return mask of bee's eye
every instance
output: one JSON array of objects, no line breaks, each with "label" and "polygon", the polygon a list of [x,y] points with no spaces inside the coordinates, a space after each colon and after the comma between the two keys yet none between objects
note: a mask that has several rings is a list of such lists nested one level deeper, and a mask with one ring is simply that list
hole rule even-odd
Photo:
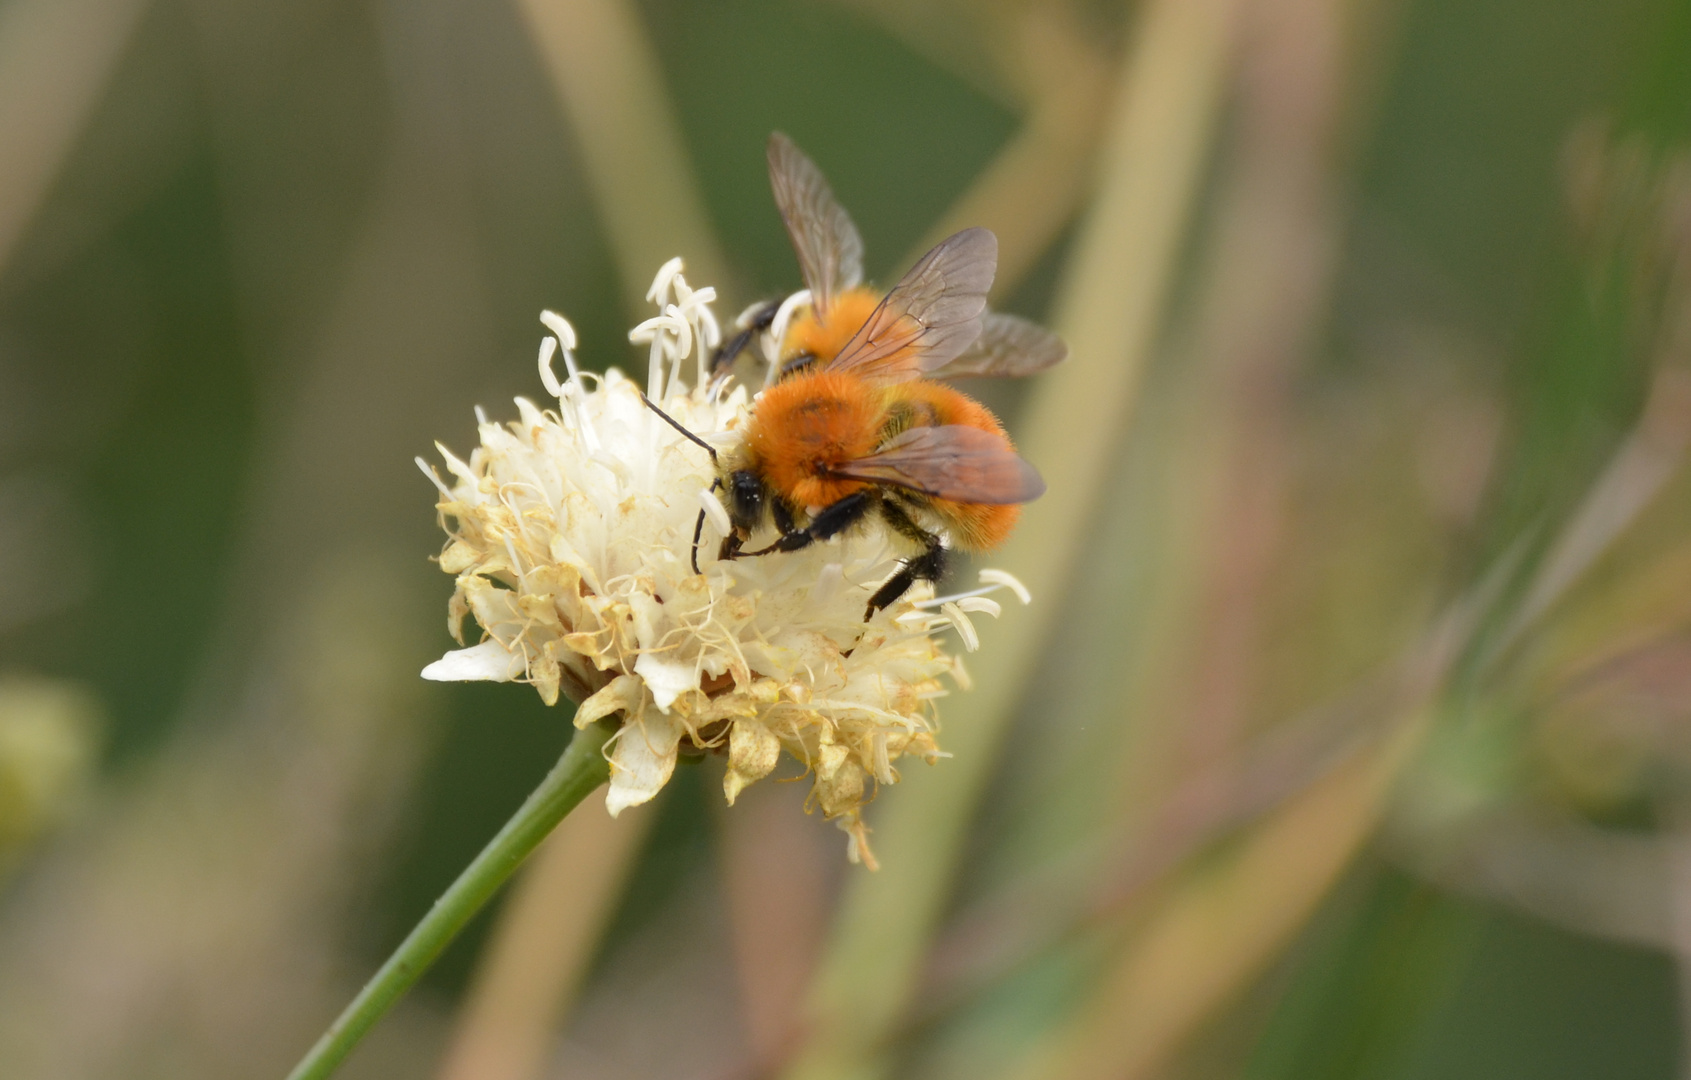
[{"label": "bee's eye", "polygon": [[760,479],[752,470],[738,470],[732,474],[729,486],[731,514],[736,525],[746,528],[754,528],[761,521],[764,504],[764,489]]}]

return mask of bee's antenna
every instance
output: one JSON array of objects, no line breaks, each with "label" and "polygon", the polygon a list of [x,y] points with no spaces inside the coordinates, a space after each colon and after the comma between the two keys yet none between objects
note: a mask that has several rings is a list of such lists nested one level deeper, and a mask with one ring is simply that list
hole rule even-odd
[{"label": "bee's antenna", "polygon": [[714,464],[718,461],[718,456],[715,448],[698,436],[687,429],[651,401],[642,391],[640,397],[644,404],[667,423],[689,440],[703,448],[711,457]]}]

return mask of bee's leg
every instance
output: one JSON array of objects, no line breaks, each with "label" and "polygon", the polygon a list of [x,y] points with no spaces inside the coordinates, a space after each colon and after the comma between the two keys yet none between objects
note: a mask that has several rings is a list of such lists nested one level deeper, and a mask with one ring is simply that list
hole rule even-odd
[{"label": "bee's leg", "polygon": [[742,553],[743,540],[737,532],[733,532],[723,538],[718,553],[718,561],[737,559]]},{"label": "bee's leg", "polygon": [[797,529],[790,513],[779,499],[773,503],[775,521],[782,534],[775,542],[757,551],[745,553],[753,556],[776,552],[789,552],[799,550],[814,542],[828,539],[857,523],[878,503],[875,495],[865,488],[844,497],[817,512],[806,529]]},{"label": "bee's leg", "polygon": [[886,581],[871,598],[866,608],[864,621],[871,619],[876,611],[886,607],[895,602],[918,581],[937,581],[945,574],[947,555],[946,550],[939,542],[937,537],[932,537],[932,545],[921,554],[904,562],[899,571]]},{"label": "bee's leg", "polygon": [[800,353],[783,362],[778,377],[783,378],[801,370],[816,362],[818,358],[814,353]]},{"label": "bee's leg", "polygon": [[771,515],[778,533],[784,538],[799,532],[793,517],[791,511],[784,501],[778,498],[770,499]]},{"label": "bee's leg", "polygon": [[745,327],[720,345],[712,359],[711,372],[712,378],[725,371],[737,358],[757,333],[767,330],[772,323],[781,305],[782,300],[772,300],[757,309],[750,317]]},{"label": "bee's leg", "polygon": [[692,571],[696,575],[701,573],[698,561],[698,550],[702,537],[702,532],[706,518],[706,511],[701,508],[696,521],[691,550],[691,563]]},{"label": "bee's leg", "polygon": [[864,617],[866,622],[879,610],[897,601],[917,581],[937,582],[944,576],[947,560],[947,552],[939,536],[922,528],[895,502],[889,499],[882,501],[880,509],[883,517],[893,530],[922,545],[922,553],[913,558],[905,560],[900,569],[882,585],[870,599]]}]

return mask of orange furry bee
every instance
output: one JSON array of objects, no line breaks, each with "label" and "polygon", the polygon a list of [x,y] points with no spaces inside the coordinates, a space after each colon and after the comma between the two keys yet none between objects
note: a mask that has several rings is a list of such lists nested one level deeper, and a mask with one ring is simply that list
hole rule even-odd
[{"label": "orange furry bee", "polygon": [[[874,515],[918,550],[871,596],[865,618],[897,600],[917,581],[941,578],[949,546],[974,553],[993,549],[1007,539],[1023,503],[1041,495],[1045,485],[1034,468],[1017,455],[1001,424],[989,409],[937,379],[968,375],[1026,375],[1063,360],[1067,350],[1056,336],[1024,320],[986,312],[986,295],[996,271],[997,239],[986,228],[965,229],[932,248],[883,298],[861,284],[861,238],[817,166],[778,132],[769,141],[768,158],[773,194],[799,258],[809,303],[786,327],[775,362],[775,380],[756,400],[740,446],[716,462],[732,530],[718,556],[735,558],[794,551],[843,532]],[[755,334],[774,325],[782,304],[774,302],[750,312],[739,335],[724,344],[715,361],[720,372]],[[780,534],[770,545],[749,552],[743,544],[769,520]],[[705,516],[702,511],[695,533],[694,568]]]}]

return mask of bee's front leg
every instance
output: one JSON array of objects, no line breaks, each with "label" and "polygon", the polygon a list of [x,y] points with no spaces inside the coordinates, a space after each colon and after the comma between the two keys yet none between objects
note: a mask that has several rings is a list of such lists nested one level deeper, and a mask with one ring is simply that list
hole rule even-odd
[{"label": "bee's front leg", "polygon": [[717,350],[712,359],[711,372],[713,378],[725,372],[745,349],[757,333],[767,330],[771,325],[781,305],[781,299],[775,299],[768,302],[753,311],[740,331],[724,342]]},{"label": "bee's front leg", "polygon": [[738,532],[732,532],[723,538],[718,553],[718,561],[737,559],[744,553],[742,549],[744,541]]},{"label": "bee's front leg", "polygon": [[774,503],[775,522],[782,535],[772,544],[748,555],[797,551],[817,541],[829,539],[857,523],[874,507],[876,499],[869,490],[860,490],[844,497],[816,513],[807,528],[798,529],[790,513],[779,500]]}]

